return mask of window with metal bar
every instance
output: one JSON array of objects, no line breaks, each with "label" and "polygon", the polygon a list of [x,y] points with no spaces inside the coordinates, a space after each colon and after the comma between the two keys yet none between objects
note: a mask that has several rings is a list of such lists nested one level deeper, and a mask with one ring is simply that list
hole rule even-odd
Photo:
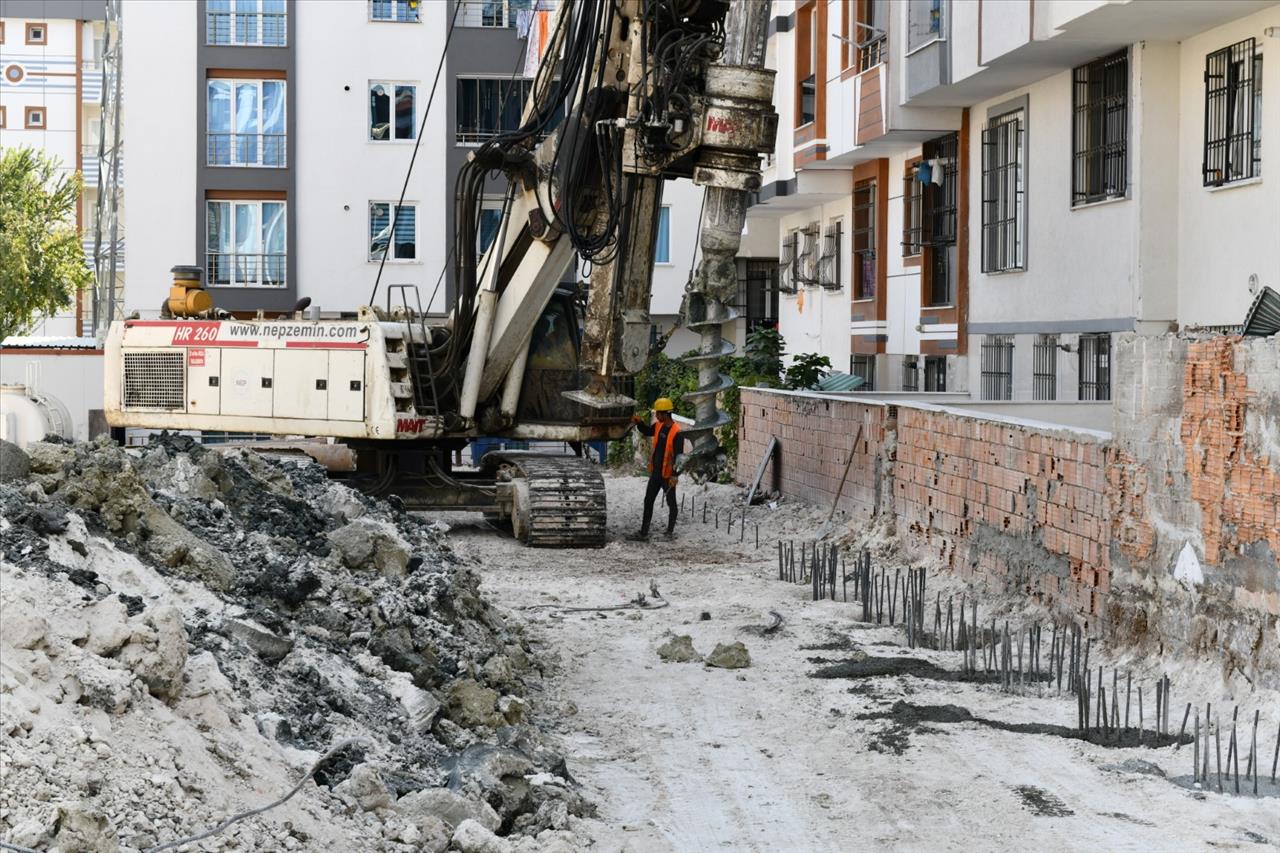
[{"label": "window with metal bar", "polygon": [[800,82],[800,105],[799,126],[813,122],[816,117],[816,75],[811,75]]},{"label": "window with metal bar", "polygon": [[923,213],[923,200],[924,184],[919,175],[920,164],[910,164],[904,172],[903,183],[903,218],[902,251],[903,258],[920,256],[924,236]]},{"label": "window with metal bar", "polygon": [[745,319],[748,332],[764,327],[775,326],[778,318],[779,264],[778,260],[738,258],[738,295],[736,307]]},{"label": "window with metal bar", "polygon": [[818,222],[812,222],[800,232],[804,239],[798,271],[798,283],[810,286],[817,285],[819,281],[819,266],[820,254],[819,243],[821,234]]},{"label": "window with metal bar", "polygon": [[830,223],[824,236],[823,252],[820,260],[819,283],[824,289],[839,290],[842,286],[842,258],[843,220],[835,219]]},{"label": "window with metal bar", "polygon": [[852,355],[850,362],[850,374],[863,379],[863,384],[858,387],[858,391],[871,391],[875,389],[875,355]]},{"label": "window with metal bar", "polygon": [[1025,111],[1017,109],[991,118],[982,135],[983,155],[982,226],[983,230],[982,253],[982,270],[986,273],[1025,269],[1025,198],[1024,175],[1025,153]]},{"label": "window with metal bar", "polygon": [[1249,38],[1206,56],[1205,78],[1204,153],[1202,165],[1204,186],[1215,186],[1261,176],[1262,56],[1257,50],[1254,38]]},{"label": "window with metal bar", "polygon": [[207,0],[205,5],[206,23],[206,43],[210,45],[259,46],[278,47],[287,45],[287,12],[285,0],[234,0]]},{"label": "window with metal bar", "polygon": [[856,185],[853,192],[852,252],[854,261],[853,276],[853,296],[855,300],[871,299],[875,297],[877,280],[875,223],[876,217],[876,181],[868,180]]},{"label": "window with metal bar", "polygon": [[1058,338],[1056,335],[1038,335],[1033,350],[1033,399],[1039,401],[1056,401],[1056,390]]},{"label": "window with metal bar", "polygon": [[784,240],[782,248],[782,255],[778,264],[780,275],[779,287],[782,292],[794,293],[798,290],[800,276],[798,268],[800,263],[799,246],[799,231],[791,231]]},{"label": "window with metal bar", "polygon": [[981,345],[981,400],[1012,400],[1012,393],[1014,340],[1012,335],[985,335]]},{"label": "window with metal bar", "polygon": [[277,167],[287,167],[286,101],[287,84],[285,80],[224,79],[208,79],[206,86],[206,164],[210,166]]},{"label": "window with metal bar", "polygon": [[927,181],[922,181],[923,233],[923,246],[926,259],[923,272],[926,277],[925,293],[928,307],[953,305],[956,289],[957,265],[956,248],[958,197],[958,135],[953,133],[924,142],[922,149],[923,163],[927,168]]},{"label": "window with metal bar", "polygon": [[206,201],[206,261],[207,279],[210,287],[282,287],[286,285],[287,263],[287,206],[285,201],[211,201]]},{"label": "window with metal bar", "polygon": [[1073,72],[1073,129],[1072,206],[1115,198],[1123,198],[1127,193],[1127,146],[1129,77],[1128,70],[1128,48],[1076,68]]},{"label": "window with metal bar", "polygon": [[946,382],[946,356],[936,356],[924,358],[924,391],[929,392],[943,392],[947,391]]},{"label": "window with metal bar", "polygon": [[902,391],[918,391],[919,387],[919,378],[918,359],[914,356],[905,356],[903,362]]},{"label": "window with metal bar", "polygon": [[1111,399],[1110,390],[1110,334],[1081,335],[1079,341],[1079,392],[1078,399],[1082,401],[1107,401]]}]

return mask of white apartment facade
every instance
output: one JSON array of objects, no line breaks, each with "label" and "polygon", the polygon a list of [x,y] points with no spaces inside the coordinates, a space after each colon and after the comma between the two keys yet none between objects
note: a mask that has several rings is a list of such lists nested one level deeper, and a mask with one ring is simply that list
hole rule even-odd
[{"label": "white apartment facade", "polygon": [[1101,0],[812,0],[776,6],[769,61],[778,71],[779,151],[748,227],[774,227],[785,280],[781,327],[791,352],[822,351],[838,367],[864,376],[875,391],[965,391],[976,400],[1059,402],[1110,399],[1110,338],[1117,332],[1239,324],[1257,288],[1280,280],[1280,245],[1268,237],[1280,212],[1280,184],[1261,178],[1260,165],[1277,157],[1280,98],[1262,97],[1280,84],[1280,62],[1265,64],[1260,57],[1280,42],[1280,6],[1272,2],[1105,2]]},{"label": "white apartment facade", "polygon": [[[75,224],[83,239],[87,263],[92,266],[94,251],[93,234],[97,208],[99,170],[98,145],[102,124],[102,58],[106,0],[0,0],[0,149],[28,147],[42,150],[60,161],[62,174],[81,173],[84,187],[75,216]],[[32,336],[66,339],[91,333],[91,295],[88,291],[56,316],[43,317],[31,331]]]}]

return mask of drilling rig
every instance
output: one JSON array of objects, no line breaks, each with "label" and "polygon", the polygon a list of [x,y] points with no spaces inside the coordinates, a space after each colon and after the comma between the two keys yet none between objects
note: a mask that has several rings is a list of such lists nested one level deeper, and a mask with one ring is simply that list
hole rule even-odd
[{"label": "drilling rig", "polygon": [[[685,396],[695,407],[691,450],[676,462],[680,469],[704,477],[724,462],[714,431],[728,421],[715,400],[732,382],[716,366],[733,349],[721,329],[737,316],[728,304],[736,290],[735,261],[750,195],[761,187],[761,155],[772,153],[778,118],[772,108],[773,72],[763,68],[770,3],[718,0],[595,0],[561,3],[518,129],[499,133],[475,149],[455,179],[454,305],[444,322],[425,317],[415,287],[392,285],[383,304],[362,306],[351,320],[322,320],[301,310],[277,319],[221,319],[196,267],[174,267],[175,283],[160,318],[116,321],[106,340],[106,414],[112,426],[330,437],[351,447],[356,462],[350,483],[373,495],[395,494],[411,509],[478,509],[510,522],[516,537],[534,546],[599,546],[605,542],[605,487],[598,467],[577,458],[491,450],[474,470],[453,466],[453,452],[479,437],[581,442],[623,437],[630,425],[632,377],[648,360],[653,248],[665,180],[685,177],[706,188],[700,239],[702,258],[686,289],[686,325],[700,334],[697,389]],[[496,237],[481,254],[477,241],[485,177],[495,171],[507,176],[507,191]],[[591,264],[585,300],[559,284],[577,257]]]}]

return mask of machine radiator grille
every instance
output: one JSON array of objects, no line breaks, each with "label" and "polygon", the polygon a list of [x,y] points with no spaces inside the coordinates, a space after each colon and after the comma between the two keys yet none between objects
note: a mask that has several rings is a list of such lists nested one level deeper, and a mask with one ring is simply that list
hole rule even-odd
[{"label": "machine radiator grille", "polygon": [[185,410],[185,352],[173,352],[124,353],[124,378],[123,407],[128,408],[153,408],[177,410]]}]

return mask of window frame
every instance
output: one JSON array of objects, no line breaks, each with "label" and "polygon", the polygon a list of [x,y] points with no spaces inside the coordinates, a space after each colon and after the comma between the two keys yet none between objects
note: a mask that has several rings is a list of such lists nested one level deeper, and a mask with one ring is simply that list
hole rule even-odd
[{"label": "window frame", "polygon": [[1129,70],[1129,48],[1124,48],[1072,69],[1072,187],[1070,203],[1073,208],[1106,201],[1127,198],[1129,194],[1128,148],[1130,75]]},{"label": "window frame", "polygon": [[1078,402],[1111,402],[1112,348],[1111,333],[1090,333],[1080,335],[1077,343],[1078,355]]},{"label": "window frame", "polygon": [[[517,120],[522,116],[524,107],[533,90],[534,79],[528,78],[512,78],[508,76],[462,74],[455,77],[455,116],[454,145],[461,147],[477,147],[499,134],[505,132],[502,126],[504,110],[510,103],[512,92],[519,92]],[[475,129],[463,130],[461,126],[463,98],[462,85],[475,82],[476,96],[475,116],[479,119],[481,112],[482,93],[480,83],[495,82],[498,87],[495,96],[498,102],[496,113],[497,128],[491,130],[480,128],[478,120]]]},{"label": "window frame", "polygon": [[745,320],[748,333],[764,327],[774,328],[778,321],[779,297],[781,290],[779,283],[781,263],[780,259],[738,258],[738,288],[737,307]]},{"label": "window frame", "polygon": [[[1251,37],[1207,54],[1205,59],[1204,133],[1202,155],[1202,183],[1204,187],[1213,188],[1255,180],[1262,176],[1262,85],[1265,68],[1263,62],[1264,52],[1258,48],[1256,39]],[[1243,142],[1247,145],[1246,168],[1233,175],[1232,153]],[[1242,106],[1247,117],[1248,130],[1233,132],[1238,106]],[[1242,81],[1238,75],[1234,83],[1230,82],[1233,71],[1238,64],[1249,68],[1248,80]],[[1223,79],[1223,84],[1217,88],[1211,88],[1212,78]],[[1216,100],[1221,100],[1221,111],[1216,106]],[[1246,90],[1246,97],[1241,97],[1241,88]]]},{"label": "window frame", "polygon": [[[423,5],[422,0],[368,0],[368,21],[372,23],[419,24],[424,21],[421,12]],[[393,11],[402,7],[412,9],[415,13],[415,17],[411,20],[394,16],[388,17],[375,17],[374,10],[380,5],[388,5]]]},{"label": "window frame", "polygon": [[[879,270],[878,265],[876,224],[878,197],[878,180],[874,177],[855,182],[852,195],[851,250],[852,267],[851,271],[852,301],[871,301],[876,298]],[[860,212],[865,215],[866,227],[860,227]],[[867,280],[867,264],[870,260],[870,281]],[[859,195],[865,195],[867,201],[859,203]]]},{"label": "window frame", "polygon": [[[908,57],[927,48],[935,43],[947,41],[947,28],[949,20],[947,0],[927,0],[930,4],[929,13],[931,26],[925,32],[924,40],[913,44],[912,19],[912,9],[919,8],[918,0],[910,0],[905,20],[907,31],[905,41],[906,50],[904,55]],[[936,26],[933,26],[933,20],[936,13]]]},{"label": "window frame", "polygon": [[843,288],[842,280],[843,230],[843,217],[835,217],[829,221],[823,240],[822,254],[819,259],[818,284],[825,289],[837,291]]},{"label": "window frame", "polygon": [[[238,7],[243,0],[228,0],[228,9],[210,8],[210,4],[206,1],[205,10],[205,42],[206,46],[231,47],[257,47],[280,48],[289,46],[288,33],[288,9],[287,0],[281,2],[281,11],[268,11],[263,8],[264,0],[254,0],[256,11],[243,13]],[[236,35],[239,31],[237,24],[240,18],[253,18],[255,35],[253,40],[237,40]],[[228,39],[224,41],[216,39],[219,31],[217,21],[220,16],[226,16]],[[266,41],[268,19],[275,22],[274,32],[278,33],[280,40],[276,42]]]},{"label": "window frame", "polygon": [[782,251],[778,262],[779,272],[778,286],[781,293],[794,294],[798,292],[799,286],[798,266],[799,262],[799,241],[800,229],[791,229],[784,238],[782,244]]},{"label": "window frame", "polygon": [[924,379],[924,391],[935,393],[945,393],[947,389],[946,384],[947,365],[946,356],[925,356],[923,365]]},{"label": "window frame", "polygon": [[850,357],[850,375],[863,378],[864,382],[855,391],[875,391],[876,355],[854,353]]},{"label": "window frame", "polygon": [[905,392],[918,392],[920,384],[919,367],[920,369],[919,357],[915,355],[905,355],[902,364],[903,369],[902,382],[902,390]]},{"label": "window frame", "polygon": [[[24,129],[29,130],[39,130],[44,131],[48,129],[48,118],[47,106],[43,105],[33,105],[24,107]],[[40,123],[33,123],[31,118],[33,114],[38,114],[40,117]]]},{"label": "window frame", "polygon": [[405,200],[403,204],[391,199],[370,199],[367,206],[368,226],[366,241],[368,248],[367,263],[378,264],[382,263],[382,254],[380,250],[376,254],[373,248],[374,228],[374,205],[385,205],[387,208],[389,241],[401,234],[399,220],[402,210],[409,209],[413,211],[413,222],[414,232],[412,242],[414,257],[404,258],[396,256],[401,242],[396,242],[391,251],[386,252],[386,263],[404,265],[423,263],[420,250],[421,232],[419,210],[420,204],[415,200]]},{"label": "window frame", "polygon": [[[818,3],[827,0],[810,0],[810,2],[798,4],[796,11],[795,66],[795,106],[794,127],[799,128],[815,123],[817,119],[817,43]],[[809,112],[805,111],[806,97],[812,108]]]},{"label": "window frame", "polygon": [[[205,84],[206,110],[206,152],[205,165],[212,168],[288,168],[288,138],[289,88],[287,79],[271,77],[249,78],[208,77]],[[259,132],[242,134],[236,131],[236,117],[239,101],[237,96],[238,86],[256,83],[258,91],[256,106],[256,126]],[[210,86],[215,83],[227,83],[230,87],[228,126],[233,129],[227,131],[214,131],[209,127],[212,111],[210,107]],[[283,106],[282,123],[285,130],[281,133],[263,133],[263,112],[266,101],[266,84],[277,84],[283,88],[281,98]],[[214,151],[213,145],[215,136],[230,136],[229,163],[212,162]],[[253,161],[237,161],[235,156],[241,147],[237,142],[236,137],[253,137],[257,159]],[[278,162],[272,163],[264,162],[269,137],[280,141],[277,158]]]},{"label": "window frame", "polygon": [[[25,44],[28,46],[48,46],[49,42],[48,22],[25,22]],[[35,39],[32,38],[32,30],[39,29],[41,34],[39,38]]]},{"label": "window frame", "polygon": [[[230,289],[279,290],[289,286],[289,206],[287,198],[250,199],[205,198],[206,279],[208,288]],[[235,228],[237,210],[239,206],[257,207],[258,251],[245,253],[237,252]],[[235,262],[238,257],[254,257],[261,260],[256,267],[258,274],[253,282],[239,282],[234,279],[226,283],[219,281],[216,275],[217,264],[212,260],[215,255],[229,257],[232,273],[241,266]],[[231,226],[231,250],[215,249],[209,245],[210,208],[214,205],[226,205]],[[283,217],[280,223],[284,233],[284,250],[280,252],[267,252],[267,227],[264,206],[281,204]],[[264,283],[263,274],[271,258],[282,258],[283,276],[278,283]]]},{"label": "window frame", "polygon": [[958,255],[959,165],[959,135],[953,132],[922,143],[922,160],[940,161],[943,172],[943,181],[941,185],[929,182],[922,187],[923,257],[921,263],[925,287],[921,290],[925,308],[941,308],[954,306],[957,296],[959,266],[962,262]]},{"label": "window frame", "polygon": [[904,164],[903,181],[903,219],[901,249],[903,259],[919,261],[923,252],[924,230],[924,216],[923,205],[924,201],[923,184],[918,178],[918,167],[923,161],[923,157],[913,157]]},{"label": "window frame", "polygon": [[1015,340],[1012,334],[988,334],[983,336],[980,348],[980,399],[984,401],[1013,401],[1014,354]]},{"label": "window frame", "polygon": [[799,230],[799,234],[804,238],[803,250],[800,254],[799,283],[805,286],[814,286],[818,285],[821,248],[821,228],[818,222],[814,221]]},{"label": "window frame", "polygon": [[[417,90],[421,86],[418,81],[384,79],[370,79],[366,89],[368,96],[368,110],[366,114],[366,142],[380,144],[411,144],[416,142],[419,131],[420,116],[418,110]],[[395,117],[395,108],[399,93],[399,88],[408,87],[413,88],[413,100],[414,106],[412,126],[413,136],[401,137],[395,135],[396,122]],[[387,127],[390,134],[385,138],[374,137],[373,88],[380,85],[390,89]]]},{"label": "window frame", "polygon": [[[654,244],[654,266],[674,266],[671,257],[671,206],[663,203],[658,209],[654,224],[654,232],[653,236]],[[659,260],[659,236],[665,237],[665,247],[665,260]],[[662,220],[665,215],[667,222],[665,232],[662,226]]]},{"label": "window frame", "polygon": [[[982,247],[981,270],[985,275],[1027,271],[1027,169],[1029,100],[1025,97],[993,109],[988,114],[987,126],[982,129],[982,197],[981,206]],[[1013,156],[998,164],[995,160],[996,149]],[[1009,188],[1009,174],[1012,174],[1012,198],[1006,198],[1001,191]],[[1011,133],[1015,138],[1011,144],[1006,136]],[[1001,215],[994,219],[992,213]]]}]

